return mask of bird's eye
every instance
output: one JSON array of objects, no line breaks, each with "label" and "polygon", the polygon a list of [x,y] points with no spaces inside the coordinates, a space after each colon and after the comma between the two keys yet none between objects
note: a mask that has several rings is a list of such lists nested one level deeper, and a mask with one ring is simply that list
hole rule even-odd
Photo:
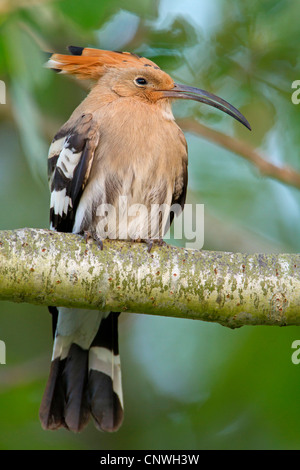
[{"label": "bird's eye", "polygon": [[146,79],[142,77],[139,77],[135,79],[135,83],[140,86],[147,85],[147,83],[148,83]]}]

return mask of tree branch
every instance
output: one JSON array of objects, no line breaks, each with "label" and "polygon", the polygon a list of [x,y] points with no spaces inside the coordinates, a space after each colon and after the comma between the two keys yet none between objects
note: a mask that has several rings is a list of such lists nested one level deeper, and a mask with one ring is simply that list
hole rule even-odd
[{"label": "tree branch", "polygon": [[262,175],[270,177],[300,189],[300,173],[293,169],[288,167],[278,167],[259,154],[251,145],[217,131],[206,126],[193,119],[185,118],[177,119],[178,125],[186,132],[190,132],[201,136],[233,152],[249,161],[256,166]]},{"label": "tree branch", "polygon": [[0,300],[38,304],[121,311],[197,319],[219,323],[232,328],[244,325],[300,325],[300,254],[262,255],[200,251],[174,247],[154,247],[149,255],[145,244],[106,240],[102,252],[95,243],[87,244],[79,235],[60,233],[39,229],[21,229],[0,232]]}]

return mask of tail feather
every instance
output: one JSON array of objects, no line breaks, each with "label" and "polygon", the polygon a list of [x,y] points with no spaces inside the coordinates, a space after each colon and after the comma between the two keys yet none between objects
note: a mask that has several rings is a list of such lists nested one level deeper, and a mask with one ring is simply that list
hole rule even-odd
[{"label": "tail feather", "polygon": [[67,427],[64,418],[64,398],[65,394],[63,384],[62,374],[65,366],[66,359],[62,360],[62,361],[58,358],[52,361],[48,380],[41,404],[39,415],[42,427],[45,429],[54,430],[63,427]]},{"label": "tail feather", "polygon": [[100,430],[110,432],[117,431],[121,425],[123,420],[123,408],[118,395],[113,389],[113,383],[110,377],[104,373],[95,370],[91,370],[89,376],[89,400],[91,413],[95,421],[95,425]]},{"label": "tail feather", "polygon": [[89,352],[89,377],[88,388],[90,409],[95,421],[97,427],[105,431],[115,431],[121,426],[123,419],[123,401],[121,377],[120,359],[118,345],[118,317],[119,313],[111,312],[102,322],[97,334],[94,339]]},{"label": "tail feather", "polygon": [[63,374],[65,385],[65,395],[64,418],[66,424],[69,430],[76,432],[78,432],[82,430],[88,422],[89,418],[89,410],[86,393],[88,373],[88,351],[83,349],[76,344],[72,344],[66,362]]},{"label": "tail feather", "polygon": [[[88,422],[90,414],[94,417],[96,427],[104,431],[116,431],[120,426],[123,419],[123,404],[120,363],[118,347],[118,313],[110,312],[106,317],[103,313],[100,325],[90,311],[82,312],[80,317],[77,311],[77,319],[84,323],[85,333],[82,337],[78,332],[83,330],[82,325],[79,329],[75,327],[73,322],[71,328],[73,335],[62,336],[62,332],[68,332],[66,319],[60,318],[58,322],[50,373],[40,409],[40,419],[43,429],[56,429],[64,427],[74,432],[81,431]],[[92,340],[86,345],[87,328],[88,324],[96,329]],[[60,309],[60,313],[72,319],[72,310]],[[76,321],[76,311],[72,320]]]}]

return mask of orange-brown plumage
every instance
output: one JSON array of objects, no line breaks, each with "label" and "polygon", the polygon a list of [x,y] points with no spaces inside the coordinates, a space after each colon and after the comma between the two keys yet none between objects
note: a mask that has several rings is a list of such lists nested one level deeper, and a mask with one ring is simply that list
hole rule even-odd
[{"label": "orange-brown plumage", "polygon": [[[78,48],[72,47],[77,51],[76,55],[53,54],[46,65],[47,67],[56,69],[68,74],[74,75],[80,79],[90,79],[97,80],[106,72],[107,68],[127,68],[134,67],[138,68],[143,67],[152,67],[158,70],[159,68],[155,63],[147,59],[128,52],[118,52],[108,51],[90,48]],[[80,50],[80,55],[77,54]],[[70,50],[72,49],[71,45]]]},{"label": "orange-brown plumage", "polygon": [[[74,75],[80,79],[89,79],[93,80],[91,92],[75,110],[53,139],[49,152],[48,163],[51,194],[50,211],[51,228],[58,231],[78,233],[90,233],[97,240],[105,237],[130,240],[148,240],[150,248],[153,239],[162,239],[175,212],[180,212],[184,208],[187,186],[187,146],[183,133],[176,123],[171,108],[171,101],[175,99],[190,99],[208,104],[222,110],[250,128],[249,123],[234,107],[220,98],[203,90],[174,83],[173,79],[152,61],[127,52],[113,52],[70,46],[71,55],[52,54],[46,66],[59,72]],[[123,418],[123,404],[117,333],[118,313],[110,312],[79,311],[72,309],[50,307],[54,315],[55,335],[51,372],[41,406],[40,416],[43,427],[47,429],[55,429],[63,426],[73,431],[79,431],[85,426],[91,413],[97,427],[106,431],[118,430]],[[152,217],[152,207],[161,207],[161,212],[158,217]],[[114,209],[106,217],[102,212],[103,206]],[[147,209],[128,213],[130,209],[137,205]],[[127,208],[123,203],[125,197]]]}]

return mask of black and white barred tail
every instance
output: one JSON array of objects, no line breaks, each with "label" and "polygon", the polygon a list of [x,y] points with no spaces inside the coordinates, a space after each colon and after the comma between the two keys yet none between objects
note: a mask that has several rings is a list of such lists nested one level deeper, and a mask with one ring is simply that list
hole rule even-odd
[{"label": "black and white barred tail", "polygon": [[52,430],[64,427],[74,432],[80,432],[88,422],[91,414],[97,428],[104,431],[115,431],[121,426],[123,418],[123,403],[120,362],[118,346],[118,313],[110,312],[99,312],[76,309],[58,308],[59,312],[54,344],[50,374],[40,408],[40,418],[43,428]]}]

